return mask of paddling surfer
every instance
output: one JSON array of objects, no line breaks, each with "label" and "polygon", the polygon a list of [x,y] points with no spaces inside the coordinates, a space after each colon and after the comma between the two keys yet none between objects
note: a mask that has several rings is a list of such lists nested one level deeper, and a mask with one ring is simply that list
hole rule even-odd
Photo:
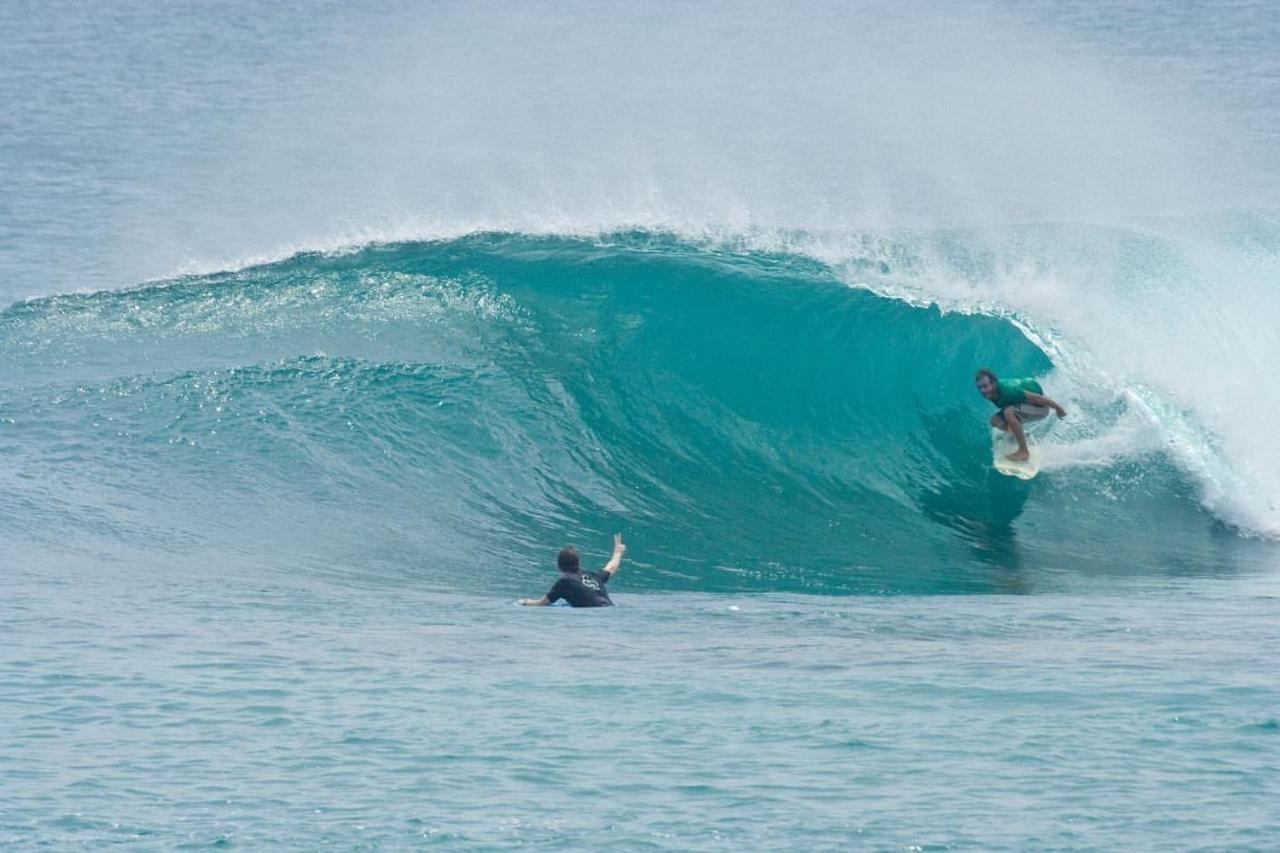
[{"label": "paddling surfer", "polygon": [[578,551],[572,546],[565,546],[558,555],[557,562],[561,575],[547,594],[538,599],[520,599],[520,605],[533,606],[548,606],[562,598],[574,607],[596,607],[614,605],[604,587],[619,568],[622,557],[626,549],[620,534],[615,534],[613,555],[601,571],[582,572],[580,568]]}]

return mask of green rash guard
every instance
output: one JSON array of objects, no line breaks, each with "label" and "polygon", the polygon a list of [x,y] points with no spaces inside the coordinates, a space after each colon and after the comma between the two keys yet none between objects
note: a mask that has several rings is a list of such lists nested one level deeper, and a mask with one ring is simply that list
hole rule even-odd
[{"label": "green rash guard", "polygon": [[1038,394],[1043,394],[1043,390],[1036,380],[1029,378],[1022,378],[1018,379],[997,380],[997,396],[992,402],[1000,411],[1009,406],[1021,404],[1027,402],[1026,397],[1027,392],[1032,392]]}]

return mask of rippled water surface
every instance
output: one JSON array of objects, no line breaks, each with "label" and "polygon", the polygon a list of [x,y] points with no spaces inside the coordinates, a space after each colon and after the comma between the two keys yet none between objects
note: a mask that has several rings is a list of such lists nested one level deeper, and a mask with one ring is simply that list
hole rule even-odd
[{"label": "rippled water surface", "polygon": [[[842,598],[627,593],[625,566],[613,611],[522,610],[503,597],[284,579],[270,572],[163,571],[143,583],[125,570],[10,575],[0,676],[0,718],[7,744],[0,768],[5,792],[0,839],[16,847],[180,846],[392,848],[435,842],[452,847],[621,848],[867,847],[871,849],[1266,848],[1280,828],[1280,690],[1269,662],[1280,632],[1274,579],[1133,581],[1087,595]],[[467,578],[483,593],[493,589],[493,571],[481,568]]]}]

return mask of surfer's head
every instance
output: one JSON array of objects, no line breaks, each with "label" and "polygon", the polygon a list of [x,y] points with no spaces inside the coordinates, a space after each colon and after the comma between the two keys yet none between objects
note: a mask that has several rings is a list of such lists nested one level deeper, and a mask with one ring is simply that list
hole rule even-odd
[{"label": "surfer's head", "polygon": [[579,563],[579,555],[576,549],[572,546],[565,546],[559,553],[557,560],[558,567],[563,572],[577,572],[580,570]]},{"label": "surfer's head", "polygon": [[998,380],[995,374],[990,370],[986,368],[982,368],[977,371],[975,378],[976,385],[982,396],[989,400],[993,400],[996,396],[998,392]]}]

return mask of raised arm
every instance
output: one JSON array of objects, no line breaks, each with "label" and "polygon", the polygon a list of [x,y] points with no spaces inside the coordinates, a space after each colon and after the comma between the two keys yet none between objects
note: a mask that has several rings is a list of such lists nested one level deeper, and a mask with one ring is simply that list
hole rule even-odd
[{"label": "raised arm", "polygon": [[618,570],[622,557],[625,552],[626,548],[622,541],[621,534],[617,533],[614,538],[614,548],[612,556],[608,563],[604,566],[603,570],[611,576]]},{"label": "raised arm", "polygon": [[1044,395],[1028,391],[1025,394],[1027,402],[1033,405],[1048,407],[1055,410],[1058,418],[1062,418],[1066,416],[1066,412],[1064,408],[1055,401]]}]

